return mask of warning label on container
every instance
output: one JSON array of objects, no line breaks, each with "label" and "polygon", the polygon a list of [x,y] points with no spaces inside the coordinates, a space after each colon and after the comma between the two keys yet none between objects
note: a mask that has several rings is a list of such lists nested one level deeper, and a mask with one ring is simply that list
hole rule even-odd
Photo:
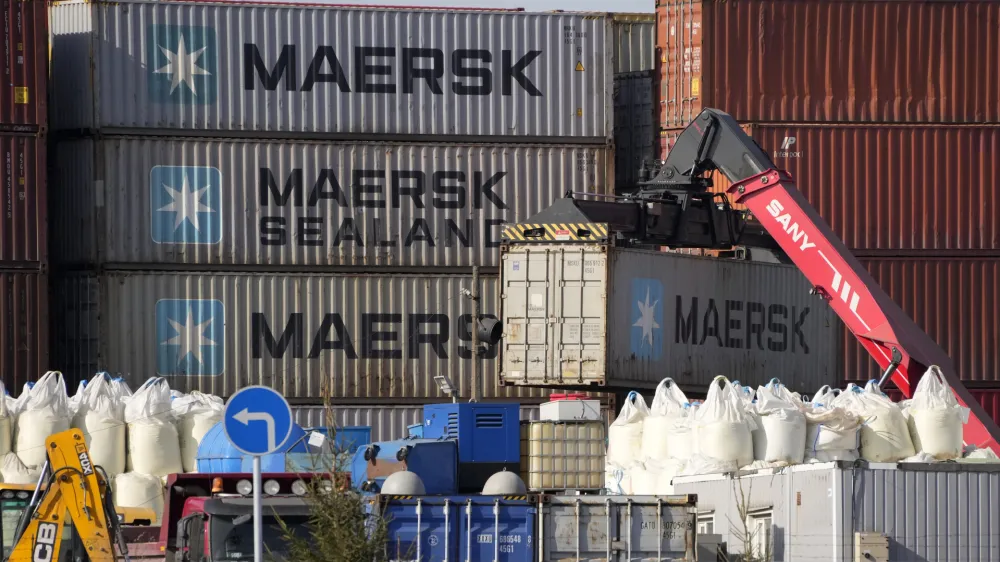
[{"label": "warning label on container", "polygon": [[582,62],[578,61],[576,64],[575,69],[576,71],[580,71],[581,72],[585,70],[583,65]]}]

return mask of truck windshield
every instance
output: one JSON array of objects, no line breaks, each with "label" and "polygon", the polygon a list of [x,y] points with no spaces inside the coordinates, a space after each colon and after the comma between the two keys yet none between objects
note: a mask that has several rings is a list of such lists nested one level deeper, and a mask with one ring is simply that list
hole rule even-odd
[{"label": "truck windshield", "polygon": [[2,529],[0,529],[0,540],[2,540],[3,554],[4,561],[9,557],[14,546],[15,537],[14,536],[19,520],[29,503],[28,499],[9,499],[5,498],[0,501],[0,522],[2,522]]},{"label": "truck windshield", "polygon": [[[254,537],[252,520],[244,516],[212,516],[210,526],[212,560],[218,562],[248,560],[254,560]],[[288,552],[285,535],[275,516],[265,516],[263,520],[263,555],[267,560],[287,560]],[[308,516],[286,516],[281,519],[298,537],[309,538]]]}]

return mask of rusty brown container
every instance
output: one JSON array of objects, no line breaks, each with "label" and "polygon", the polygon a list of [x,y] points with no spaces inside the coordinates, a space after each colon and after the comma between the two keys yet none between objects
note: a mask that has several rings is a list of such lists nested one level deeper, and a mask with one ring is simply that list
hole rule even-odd
[{"label": "rusty brown container", "polygon": [[36,380],[43,373],[52,368],[49,362],[49,333],[48,284],[46,274],[35,271],[0,271],[0,375],[5,386],[13,396],[17,396],[25,381]]},{"label": "rusty brown container", "polygon": [[1000,2],[748,0],[738,2],[661,0],[657,9],[657,43],[661,72],[661,127],[682,127],[705,106],[722,108],[741,121],[770,122],[881,122],[1000,123]]},{"label": "rusty brown container", "polygon": [[[895,259],[861,259],[882,287],[907,314],[949,354],[962,380],[988,384],[1000,384],[1000,359],[998,355],[1000,336],[1000,301],[995,296],[1000,283],[1000,259],[924,258],[899,258]],[[844,380],[864,381],[881,376],[876,363],[845,329]]]},{"label": "rusty brown container", "polygon": [[[791,173],[798,187],[849,248],[861,250],[959,250],[1000,251],[1000,197],[996,194],[1000,179],[1000,126],[914,125],[886,126],[854,125],[783,125],[744,125],[744,129],[771,157],[775,164]],[[664,131],[663,144],[667,149],[680,130]],[[723,191],[729,187],[728,181],[716,174],[714,189]]]},{"label": "rusty brown container", "polygon": [[7,1],[3,3],[3,79],[0,85],[0,132],[32,132],[44,131],[47,125],[48,67],[48,8],[46,2],[34,0],[22,1]]},{"label": "rusty brown container", "polygon": [[47,262],[46,145],[44,137],[33,135],[0,135],[0,202],[2,206],[2,216],[0,220],[0,268],[23,267],[36,267]]}]

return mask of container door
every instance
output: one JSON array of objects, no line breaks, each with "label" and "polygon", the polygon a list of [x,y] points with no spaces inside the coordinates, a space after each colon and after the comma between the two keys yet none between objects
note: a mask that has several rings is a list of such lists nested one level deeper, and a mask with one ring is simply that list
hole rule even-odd
[{"label": "container door", "polygon": [[535,560],[533,539],[536,509],[523,501],[506,502],[502,501],[494,502],[487,496],[458,507],[461,512],[460,530],[459,561],[531,562]]},{"label": "container door", "polygon": [[459,513],[466,508],[461,503],[436,501],[432,504],[421,500],[404,500],[390,502],[385,511],[388,529],[388,540],[387,549],[390,560],[404,560],[418,562],[426,562],[446,560],[458,560]]},{"label": "container door", "polygon": [[605,383],[604,360],[605,353],[607,258],[601,245],[553,244],[513,247],[504,254],[501,284],[501,314],[505,327],[501,377],[505,384],[518,385],[574,384]]},{"label": "container door", "polygon": [[550,373],[561,384],[579,384],[604,383],[606,378],[605,363],[607,292],[607,256],[605,247],[597,245],[567,245],[558,247],[549,254],[553,281],[549,284],[551,309],[549,325],[552,344],[549,349]]}]

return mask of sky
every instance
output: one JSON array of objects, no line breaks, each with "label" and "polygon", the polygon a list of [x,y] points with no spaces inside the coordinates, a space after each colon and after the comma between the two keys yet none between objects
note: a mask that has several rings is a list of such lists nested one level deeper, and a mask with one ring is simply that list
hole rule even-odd
[{"label": "sky", "polygon": [[353,2],[341,0],[335,0],[328,3],[352,3],[383,6],[410,6],[463,7],[511,8],[523,8],[528,11],[543,11],[556,10],[575,11],[654,12],[654,0],[575,0],[571,1],[563,0],[357,0]]}]

